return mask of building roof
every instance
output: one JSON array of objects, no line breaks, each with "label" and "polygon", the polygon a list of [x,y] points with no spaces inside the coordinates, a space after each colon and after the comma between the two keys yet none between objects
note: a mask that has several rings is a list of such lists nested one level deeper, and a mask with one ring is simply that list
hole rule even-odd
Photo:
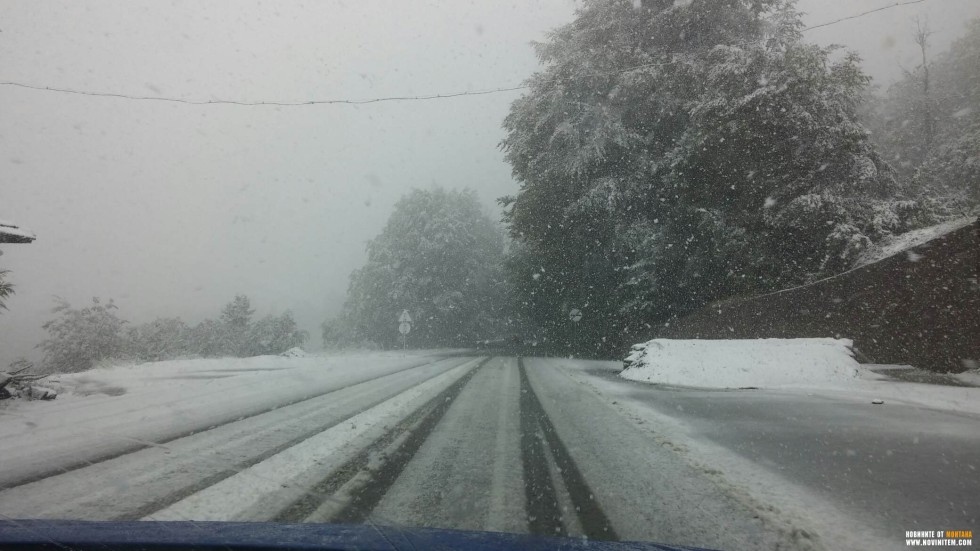
[{"label": "building roof", "polygon": [[37,237],[33,232],[20,227],[13,223],[0,218],[0,243],[32,243]]}]

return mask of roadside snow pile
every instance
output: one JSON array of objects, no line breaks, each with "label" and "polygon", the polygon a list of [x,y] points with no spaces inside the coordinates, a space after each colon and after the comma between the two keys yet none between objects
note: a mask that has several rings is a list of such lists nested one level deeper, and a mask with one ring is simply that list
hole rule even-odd
[{"label": "roadside snow pile", "polygon": [[[977,216],[968,216],[925,228],[904,233],[886,238],[863,253],[856,263],[858,267],[874,263],[894,255],[901,253],[969,225],[977,220]],[[918,259],[910,254],[910,261]]]},{"label": "roadside snow pile", "polygon": [[305,352],[302,348],[298,347],[293,347],[279,355],[283,357],[298,358],[306,357],[307,356]]},{"label": "roadside snow pile", "polygon": [[626,369],[620,373],[621,377],[636,381],[684,386],[719,388],[772,387],[777,386],[848,381],[859,377],[859,369],[851,351],[852,341],[845,339],[817,338],[795,339],[697,340],[681,340],[657,339],[633,346],[633,351],[626,360]]},{"label": "roadside snow pile", "polygon": [[[980,387],[980,369],[974,368],[961,373],[952,375],[953,377],[966,384],[974,386]],[[973,365],[976,363],[971,361],[969,365]]]}]

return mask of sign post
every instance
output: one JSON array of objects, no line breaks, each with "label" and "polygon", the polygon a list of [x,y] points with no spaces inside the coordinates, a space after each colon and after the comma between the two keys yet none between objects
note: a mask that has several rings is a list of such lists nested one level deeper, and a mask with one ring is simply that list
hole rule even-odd
[{"label": "sign post", "polygon": [[402,311],[398,318],[399,327],[398,327],[404,350],[407,346],[407,336],[411,330],[412,319],[407,309]]},{"label": "sign post", "polygon": [[581,310],[577,308],[573,308],[569,311],[568,316],[569,320],[573,322],[573,341],[577,343],[578,342],[577,327],[578,323],[582,320],[583,314]]}]

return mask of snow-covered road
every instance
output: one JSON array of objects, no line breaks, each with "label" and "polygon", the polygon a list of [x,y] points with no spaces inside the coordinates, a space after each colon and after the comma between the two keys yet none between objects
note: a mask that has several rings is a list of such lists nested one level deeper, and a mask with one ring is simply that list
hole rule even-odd
[{"label": "snow-covered road", "polygon": [[0,409],[0,515],[4,518],[226,520],[305,522],[355,522],[656,541],[723,549],[829,549],[902,547],[904,530],[975,529],[980,509],[978,416],[896,405],[860,407],[848,399],[781,391],[704,391],[659,387],[612,377],[621,364],[558,359],[454,356],[445,352],[353,356],[171,362],[64,377],[64,386],[85,392],[68,393],[53,403],[22,403]]}]

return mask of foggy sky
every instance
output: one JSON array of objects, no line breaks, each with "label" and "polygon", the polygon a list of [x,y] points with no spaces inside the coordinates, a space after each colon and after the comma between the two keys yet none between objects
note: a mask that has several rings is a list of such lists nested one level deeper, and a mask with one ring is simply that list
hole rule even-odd
[{"label": "foggy sky", "polygon": [[[213,316],[237,293],[249,294],[259,315],[291,309],[311,337],[311,348],[319,348],[319,322],[339,312],[350,271],[364,262],[364,244],[381,229],[396,199],[415,186],[473,187],[497,218],[494,199],[517,189],[497,145],[503,135],[500,124],[517,92],[420,102],[290,107],[199,106],[73,95],[0,87],[0,216],[36,231],[39,239],[31,245],[3,245],[0,269],[8,269],[16,290],[0,320],[0,369],[19,356],[34,357],[55,294],[81,307],[93,296],[116,299],[122,317],[136,323],[177,315],[192,324]],[[498,1],[203,2],[195,1],[40,2],[0,0],[0,80],[55,87],[203,100],[289,101],[415,95],[516,86],[538,66],[528,42],[543,39],[547,30],[571,20],[576,4],[570,0]],[[883,86],[918,64],[918,54],[910,39],[914,16],[929,17],[936,52],[946,48],[970,17],[980,16],[979,0],[931,0],[805,33],[808,40],[823,44],[840,43],[861,53],[867,71]],[[891,3],[884,0],[801,0],[806,24],[814,25]]]}]

